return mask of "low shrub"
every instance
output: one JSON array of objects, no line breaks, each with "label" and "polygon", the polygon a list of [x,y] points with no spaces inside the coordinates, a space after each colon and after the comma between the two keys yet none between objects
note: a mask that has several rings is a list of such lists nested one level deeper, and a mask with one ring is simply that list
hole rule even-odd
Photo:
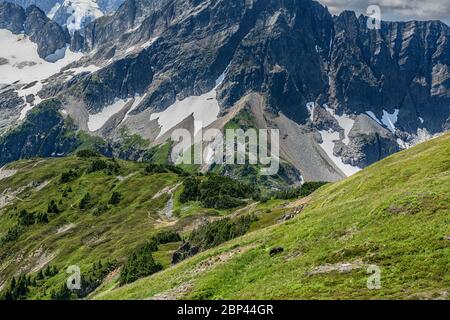
[{"label": "low shrub", "polygon": [[110,199],[109,202],[110,205],[118,205],[120,203],[122,196],[123,195],[119,192],[118,191],[114,191],[112,194]]},{"label": "low shrub", "polygon": [[190,177],[184,180],[184,188],[179,198],[181,203],[185,203],[189,201],[200,201],[204,207],[219,209],[227,209],[236,207],[241,205],[244,203],[243,199],[253,198],[255,195],[259,194],[259,190],[248,184],[226,177],[215,175],[210,175],[205,178],[199,177]]},{"label": "low shrub", "polygon": [[294,188],[288,188],[278,191],[272,196],[276,199],[287,200],[289,200],[301,197],[305,197],[311,194],[321,187],[328,183],[326,182],[305,182],[302,186]]},{"label": "low shrub", "polygon": [[101,154],[97,151],[92,149],[83,149],[76,152],[76,156],[80,158],[86,158],[99,157],[100,155]]},{"label": "low shrub", "polygon": [[52,214],[56,214],[60,213],[60,211],[55,201],[53,200],[52,199],[48,205],[47,212],[48,213]]},{"label": "low shrub", "polygon": [[164,244],[169,243],[178,242],[182,240],[180,235],[176,232],[172,231],[161,231],[152,238],[157,244]]},{"label": "low shrub", "polygon": [[204,250],[212,248],[230,240],[243,235],[247,232],[250,227],[251,223],[255,221],[256,217],[253,215],[246,215],[234,220],[226,218],[203,225],[193,231],[187,240],[193,245],[198,246],[202,250]]},{"label": "low shrub", "polygon": [[115,161],[107,161],[103,159],[96,159],[91,162],[91,163],[87,170],[87,173],[92,173],[105,170],[107,173],[111,175],[115,173],[118,173],[120,168],[119,164]]},{"label": "low shrub", "polygon": [[138,249],[130,255],[127,261],[123,267],[120,276],[119,281],[120,285],[131,283],[139,279],[140,278],[148,276],[162,270],[162,265],[158,262],[154,260],[152,253],[157,250],[156,242],[151,242]]},{"label": "low shrub", "polygon": [[62,173],[61,175],[60,182],[62,183],[66,183],[70,182],[74,180],[78,177],[78,175],[77,171],[73,170],[74,169],[69,169],[69,170]]},{"label": "low shrub", "polygon": [[85,195],[81,200],[79,204],[79,208],[80,210],[84,210],[89,208],[91,204],[91,198],[89,192],[85,194]]}]

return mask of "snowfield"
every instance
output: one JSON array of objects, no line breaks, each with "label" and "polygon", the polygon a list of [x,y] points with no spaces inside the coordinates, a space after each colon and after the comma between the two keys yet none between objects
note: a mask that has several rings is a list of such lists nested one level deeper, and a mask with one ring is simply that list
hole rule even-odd
[{"label": "snowfield", "polygon": [[103,127],[104,124],[114,115],[121,111],[126,105],[130,100],[131,99],[122,100],[124,99],[116,99],[116,101],[112,104],[106,107],[99,113],[93,115],[89,115],[89,119],[87,124],[90,131],[93,132]]},{"label": "snowfield", "polygon": [[65,0],[62,6],[61,10],[67,10],[67,13],[71,14],[66,23],[67,28],[72,35],[74,31],[79,30],[87,23],[96,19],[104,15],[100,9],[98,5],[96,0]]},{"label": "snowfield", "polygon": [[309,115],[309,119],[310,119],[312,123],[313,121],[314,115],[314,111],[315,103],[313,102],[308,102],[306,105],[306,107],[308,111]]},{"label": "snowfield", "polygon": [[342,159],[334,155],[334,151],[335,143],[334,141],[336,141],[340,139],[339,133],[331,131],[320,131],[321,136],[323,141],[320,145],[323,150],[325,151],[328,156],[334,163],[346,176],[350,176],[360,171],[362,168],[352,166],[348,164],[343,163]]},{"label": "snowfield", "polygon": [[391,114],[388,112],[384,110],[383,109],[382,123],[393,133],[395,133],[396,129],[395,125],[398,120],[399,109],[395,109],[393,114]]},{"label": "snowfield", "polygon": [[344,114],[341,116],[336,114],[334,110],[330,108],[326,105],[324,105],[324,106],[328,113],[330,113],[337,121],[339,125],[343,130],[344,128],[344,136],[345,136],[342,141],[346,146],[350,142],[349,138],[349,134],[354,125],[355,121],[351,118],[348,115]]},{"label": "snowfield", "polygon": [[200,96],[191,96],[181,101],[177,101],[163,112],[151,114],[150,121],[157,120],[161,128],[158,138],[187,118],[192,114],[195,120],[195,135],[200,129],[209,125],[217,119],[219,114],[220,109],[216,97],[216,90],[214,89],[209,92]]},{"label": "snowfield", "polygon": [[194,136],[203,128],[207,127],[217,119],[220,111],[220,107],[216,98],[216,88],[224,81],[228,68],[228,66],[216,81],[216,87],[209,92],[200,96],[192,96],[180,101],[178,100],[168,108],[162,112],[158,113],[153,113],[150,118],[151,121],[158,120],[161,130],[157,138],[162,136],[171,129],[173,128],[191,115],[193,115],[195,124],[194,129]]},{"label": "snowfield", "polygon": [[390,114],[387,110],[383,110],[383,115],[381,121],[380,121],[372,111],[366,111],[366,115],[367,113],[372,119],[378,123],[378,124],[383,125],[393,133],[395,134],[396,129],[395,125],[398,121],[399,109],[394,109],[394,113]]},{"label": "snowfield", "polygon": [[376,116],[372,111],[366,111],[366,114],[379,124],[382,125],[382,124]]},{"label": "snowfield", "polygon": [[71,63],[80,59],[84,55],[80,53],[71,52],[68,47],[58,50],[53,54],[48,57],[48,61],[40,58],[37,52],[37,44],[33,43],[27,36],[21,34],[17,35],[5,29],[0,29],[0,57],[6,62],[0,65],[0,84],[9,85],[14,84],[19,85],[23,85],[22,88],[27,84],[35,83],[28,88],[17,90],[18,95],[23,98],[29,95],[34,95],[35,97],[33,104],[27,103],[21,111],[19,120],[23,120],[28,112],[41,101],[37,94],[42,88],[42,81],[59,72],[62,68]]},{"label": "snowfield", "polygon": [[50,62],[40,58],[37,52],[37,44],[33,43],[27,36],[14,34],[8,30],[4,29],[0,29],[0,57],[7,59],[7,63],[0,65],[0,84],[11,84],[18,81],[20,83],[29,83],[35,81],[43,80],[60,71],[60,69],[69,64],[80,59],[84,55],[81,53],[75,53],[66,48],[57,53],[63,58],[55,62]]}]

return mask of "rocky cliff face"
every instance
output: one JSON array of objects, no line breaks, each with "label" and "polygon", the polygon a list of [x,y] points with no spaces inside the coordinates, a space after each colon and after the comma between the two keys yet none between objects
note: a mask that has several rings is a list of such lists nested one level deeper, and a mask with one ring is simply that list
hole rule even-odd
[{"label": "rocky cliff face", "polygon": [[14,33],[17,34],[23,31],[23,25],[26,19],[25,12],[23,8],[17,5],[7,2],[0,2],[0,28],[9,30]]},{"label": "rocky cliff face", "polygon": [[69,32],[73,33],[77,30],[79,30],[91,22],[100,17],[104,15],[103,11],[100,8],[96,0],[67,0],[62,2],[58,8],[52,16],[52,19],[61,25],[68,28]]},{"label": "rocky cliff face", "polygon": [[43,157],[62,156],[67,154],[75,148],[77,141],[74,136],[71,137],[68,133],[75,128],[65,122],[63,117],[59,114],[58,109],[60,106],[60,102],[56,100],[48,100],[32,111],[27,118],[27,120],[5,136],[0,137],[0,166],[15,160],[32,157]]},{"label": "rocky cliff face", "polygon": [[42,10],[35,6],[31,6],[26,9],[26,19],[24,23],[24,33],[30,36],[30,40],[38,44],[38,53],[40,57],[46,58],[60,49],[65,48],[67,43],[71,41],[68,32],[55,22],[49,19]]},{"label": "rocky cliff face", "polygon": [[8,2],[16,4],[24,8],[25,9],[32,5],[36,5],[37,6],[43,11],[47,14],[56,6],[61,2],[63,1],[61,0],[10,0],[12,1],[8,1]]},{"label": "rocky cliff face", "polygon": [[170,8],[165,7],[171,1],[167,0],[126,0],[118,9],[114,14],[102,17],[89,24],[83,29],[75,33],[74,38],[75,42],[74,47],[78,50],[89,51],[95,48],[107,45],[114,46],[117,42],[122,43],[127,42],[129,37],[134,37],[147,38],[152,34],[156,32],[158,25],[163,28],[167,25],[174,14]]},{"label": "rocky cliff face", "polygon": [[88,75],[72,87],[69,95],[82,100],[85,104],[88,110],[93,113],[97,113],[101,111],[103,107],[112,104],[116,98],[124,98],[131,97],[136,94],[143,93],[148,87],[153,80],[152,64],[148,55],[143,52],[139,52],[136,56],[130,57],[126,57],[98,71],[97,73]]},{"label": "rocky cliff face", "polygon": [[37,44],[38,48],[38,53],[41,58],[46,58],[58,50],[66,47],[66,44],[70,42],[70,38],[66,29],[63,28],[59,25],[48,18],[43,11],[36,6],[32,5],[27,8],[26,11],[20,6],[6,2],[2,2],[0,5],[0,29],[5,29],[9,30],[15,34],[22,33],[29,36],[31,40]]},{"label": "rocky cliff face", "polygon": [[424,124],[431,132],[438,132],[448,128],[448,109],[450,102],[448,89],[449,79],[448,67],[450,59],[450,28],[438,21],[424,22],[383,22],[380,30],[368,30],[365,17],[357,18],[353,12],[345,12],[335,19],[335,42],[332,47],[330,69],[331,83],[329,93],[331,103],[344,111],[363,113],[371,109],[380,119],[384,109],[392,113],[396,109],[400,110],[398,124],[404,130],[411,133],[416,131],[422,124],[419,117],[424,120]]},{"label": "rocky cliff face", "polygon": [[48,17],[64,27],[68,27],[69,30],[78,30],[84,27],[95,19],[107,14],[113,13],[123,2],[123,0],[10,0],[9,2],[19,5],[25,9],[33,5],[39,7]]},{"label": "rocky cliff face", "polygon": [[[99,113],[107,114],[113,121],[105,121],[103,129],[96,133],[114,141],[123,128],[159,144],[162,123],[154,114],[177,108],[179,101],[187,101],[195,95],[200,102],[205,94],[212,92],[220,109],[218,123],[224,123],[244,104],[248,106],[260,127],[280,128],[282,138],[282,156],[298,168],[306,180],[336,180],[402,149],[449,129],[450,123],[450,28],[440,22],[383,22],[379,31],[367,28],[366,18],[347,11],[334,17],[321,4],[308,0],[249,0],[245,1],[213,0],[126,0],[114,14],[97,19],[73,34],[70,40],[72,50],[84,52],[84,57],[72,66],[87,71],[69,79],[62,73],[43,86],[41,97],[59,96],[65,100],[63,107],[81,128],[89,131],[88,123]],[[10,30],[17,27],[23,18],[20,13],[2,24]],[[187,115],[177,120],[180,125],[188,119]],[[184,112],[174,111],[174,119]],[[199,102],[191,108],[202,107]]]}]

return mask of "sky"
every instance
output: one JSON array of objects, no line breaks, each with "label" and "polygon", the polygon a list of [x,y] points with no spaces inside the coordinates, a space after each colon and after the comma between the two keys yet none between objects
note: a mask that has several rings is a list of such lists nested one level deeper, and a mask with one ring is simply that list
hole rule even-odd
[{"label": "sky", "polygon": [[356,11],[358,14],[365,13],[368,6],[371,5],[378,5],[381,9],[381,19],[389,21],[420,20],[439,20],[443,21],[450,26],[450,0],[316,0],[327,6],[331,13],[337,14],[343,10],[348,9]]}]

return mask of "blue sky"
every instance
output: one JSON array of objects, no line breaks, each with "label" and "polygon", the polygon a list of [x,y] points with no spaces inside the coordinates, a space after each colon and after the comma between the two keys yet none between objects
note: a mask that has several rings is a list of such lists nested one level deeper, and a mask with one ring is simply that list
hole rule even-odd
[{"label": "blue sky", "polygon": [[372,4],[378,5],[381,9],[382,15],[382,20],[397,20],[401,21],[408,20],[441,20],[450,26],[450,0],[316,0],[328,7],[331,13],[336,14],[345,9],[350,9],[355,11],[358,13],[365,13],[368,6]]}]

